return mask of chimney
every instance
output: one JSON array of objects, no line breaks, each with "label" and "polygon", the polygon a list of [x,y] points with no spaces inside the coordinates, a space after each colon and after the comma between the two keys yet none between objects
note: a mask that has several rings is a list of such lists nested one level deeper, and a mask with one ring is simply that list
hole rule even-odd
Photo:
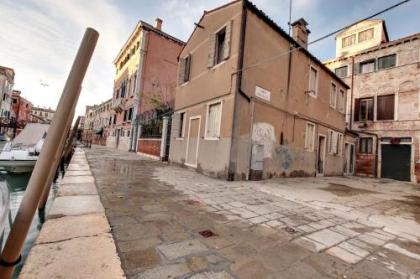
[{"label": "chimney", "polygon": [[163,20],[159,18],[156,18],[155,21],[155,28],[159,30],[162,30],[162,24]]},{"label": "chimney", "polygon": [[308,41],[308,35],[310,34],[310,30],[307,27],[308,23],[302,18],[299,19],[291,24],[292,28],[292,35],[293,39],[299,43],[303,48],[307,49]]}]

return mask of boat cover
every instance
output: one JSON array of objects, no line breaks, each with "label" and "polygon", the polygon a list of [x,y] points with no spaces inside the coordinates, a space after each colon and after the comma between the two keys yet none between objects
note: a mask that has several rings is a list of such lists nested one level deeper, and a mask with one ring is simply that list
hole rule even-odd
[{"label": "boat cover", "polygon": [[44,138],[50,126],[49,124],[33,123],[28,123],[25,127],[12,141],[11,148],[32,147],[34,147],[40,139]]}]

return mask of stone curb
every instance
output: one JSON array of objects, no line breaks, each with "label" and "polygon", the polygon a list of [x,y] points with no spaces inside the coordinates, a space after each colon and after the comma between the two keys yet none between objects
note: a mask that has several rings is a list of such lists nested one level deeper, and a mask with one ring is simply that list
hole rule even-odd
[{"label": "stone curb", "polygon": [[125,278],[120,259],[116,250],[116,245],[110,232],[111,230],[96,188],[95,182],[86,159],[84,151],[80,149],[76,149],[75,153],[61,184],[57,197],[47,215],[47,220],[44,224],[36,241],[32,248],[20,274],[18,278],[113,278]]}]

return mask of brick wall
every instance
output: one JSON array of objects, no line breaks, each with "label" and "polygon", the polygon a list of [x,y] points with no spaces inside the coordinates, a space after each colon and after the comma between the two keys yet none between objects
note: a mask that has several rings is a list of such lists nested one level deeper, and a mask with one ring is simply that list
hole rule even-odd
[{"label": "brick wall", "polygon": [[143,153],[155,156],[160,157],[160,151],[161,143],[161,139],[139,139],[138,142],[138,150],[136,151]]},{"label": "brick wall", "polygon": [[356,175],[365,176],[369,176],[374,177],[375,175],[375,165],[376,159],[374,154],[367,154],[369,155],[363,154],[357,154],[356,157]]}]

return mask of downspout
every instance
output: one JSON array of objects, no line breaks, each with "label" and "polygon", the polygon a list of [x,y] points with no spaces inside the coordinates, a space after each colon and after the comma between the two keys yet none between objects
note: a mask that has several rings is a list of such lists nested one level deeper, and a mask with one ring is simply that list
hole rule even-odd
[{"label": "downspout", "polygon": [[141,39],[139,61],[138,65],[136,82],[135,87],[135,93],[133,113],[134,118],[132,127],[131,138],[131,144],[130,148],[132,152],[137,152],[138,139],[139,133],[139,120],[138,109],[140,102],[140,96],[143,85],[142,79],[143,77],[144,62],[147,51],[148,32],[143,29],[141,31]]},{"label": "downspout", "polygon": [[238,57],[237,72],[237,76],[235,92],[234,97],[234,105],[233,112],[232,127],[231,131],[232,133],[231,138],[232,136],[230,151],[228,170],[228,175],[227,180],[232,182],[235,178],[235,175],[237,167],[237,156],[238,150],[237,143],[239,136],[239,125],[235,122],[239,120],[239,116],[240,110],[238,109],[239,105],[239,98],[238,98],[241,93],[242,69],[243,68],[244,56],[245,34],[246,28],[247,12],[246,1],[243,1],[241,25],[240,38],[239,52]]},{"label": "downspout", "polygon": [[350,58],[352,58],[352,64],[351,81],[351,85],[350,92],[351,96],[350,105],[350,111],[349,109],[350,114],[349,129],[352,130],[353,130],[353,126],[352,128],[353,122],[353,95],[354,89],[353,91],[354,83],[354,72],[355,74],[354,67],[354,56]]}]

